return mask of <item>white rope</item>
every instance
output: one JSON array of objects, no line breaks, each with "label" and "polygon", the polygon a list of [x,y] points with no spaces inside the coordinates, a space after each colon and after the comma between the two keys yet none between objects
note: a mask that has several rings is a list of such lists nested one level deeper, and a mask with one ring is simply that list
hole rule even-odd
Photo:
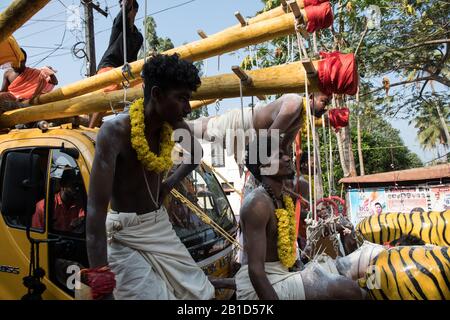
[{"label": "white rope", "polygon": [[[316,183],[318,178],[317,173],[318,173],[317,166],[317,154],[316,137],[315,122],[315,118],[316,117],[312,116],[310,117],[312,129],[313,154],[313,166],[314,170],[313,174],[314,178],[314,182]],[[313,200],[312,202],[314,206],[314,219],[318,218],[317,217],[317,210],[316,205],[317,195],[317,191],[316,184],[314,188]],[[306,77],[305,84],[305,91],[308,96],[309,96],[308,91],[308,80]],[[307,101],[309,102],[309,97]],[[310,109],[309,107],[308,105],[308,109]]]},{"label": "white rope", "polygon": [[122,70],[122,76],[125,78],[126,82],[122,82],[123,90],[124,88],[124,93],[123,98],[124,108],[126,108],[127,102],[127,91],[129,84],[128,80],[124,75],[124,68],[126,67],[127,63],[127,34],[126,30],[127,22],[126,12],[127,4],[128,0],[123,0],[122,5],[122,22],[123,26],[122,30],[123,40],[123,60],[124,62]]},{"label": "white rope", "polygon": [[240,94],[241,110],[241,116],[242,124],[242,128],[245,128],[244,114],[244,110],[243,93],[243,89],[242,80],[239,81],[240,87]]},{"label": "white rope", "polygon": [[[309,194],[309,198],[310,204],[311,204],[315,207],[313,200],[312,193],[312,186],[311,167],[310,138],[310,123],[311,119],[310,108],[310,103],[308,94],[307,79],[307,72],[308,71],[304,70],[305,76],[305,85],[306,105],[306,109],[307,137],[307,141],[308,163],[308,172]],[[314,215],[314,219],[315,221],[315,217]],[[310,208],[311,210],[311,205]]]},{"label": "white rope", "polygon": [[[305,85],[306,106],[307,140],[308,162],[308,173],[309,191],[310,211],[311,209],[311,203],[314,207],[314,222],[316,219],[315,197],[313,200],[312,189],[311,162],[310,141],[310,135],[311,115],[309,94],[308,85],[308,75],[306,69],[304,69]],[[306,50],[303,43],[303,39],[299,31],[300,27],[300,23],[299,19],[295,18],[295,28],[298,48],[299,56],[300,60],[303,60],[302,52],[306,59],[308,56]],[[307,220],[310,220],[311,211],[308,212]]]},{"label": "white rope", "polygon": [[325,123],[325,117],[326,116],[322,115],[322,124],[323,134],[324,146],[326,146],[325,155],[326,166],[328,183],[328,198],[331,194],[331,185],[330,168],[328,156],[329,156],[328,152],[328,148],[331,148],[331,142],[330,140],[330,145],[328,145],[327,140],[327,131]]},{"label": "white rope", "polygon": [[126,22],[127,24],[126,17],[126,9],[128,0],[123,0],[122,5],[122,10],[123,28],[123,49],[124,65],[127,61],[127,40],[126,35],[127,37],[126,28]]},{"label": "white rope", "polygon": [[144,52],[144,65],[147,61],[147,30],[146,26],[147,20],[147,9],[148,11],[147,4],[147,0],[145,0],[144,11],[144,42],[143,46]]},{"label": "white rope", "polygon": [[314,54],[316,55],[318,54],[318,50],[317,41],[316,33],[314,30],[313,37],[313,46]]},{"label": "white rope", "polygon": [[328,133],[329,145],[328,143],[329,151],[329,171],[330,169],[329,176],[330,190],[330,194],[333,193],[334,189],[334,178],[333,171],[334,173],[333,166],[333,156],[332,141],[331,126],[329,118],[328,120]]}]

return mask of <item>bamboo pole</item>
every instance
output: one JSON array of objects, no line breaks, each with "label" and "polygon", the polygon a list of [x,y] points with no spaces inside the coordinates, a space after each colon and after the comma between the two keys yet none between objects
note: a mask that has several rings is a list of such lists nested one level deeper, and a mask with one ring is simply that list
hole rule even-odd
[{"label": "bamboo pole", "polygon": [[[259,14],[254,17],[247,19],[247,24],[250,25],[263,21],[275,18],[283,15],[287,13],[288,13],[288,8],[282,5],[279,6],[266,12],[263,12]],[[226,33],[232,30],[242,28],[241,24],[239,23],[222,31],[218,33],[216,33],[216,35]],[[298,3],[299,8],[303,9],[304,7],[304,1],[302,0],[297,0],[297,5]],[[306,19],[306,13],[302,12],[303,15]]]},{"label": "bamboo pole", "polygon": [[51,1],[49,0],[14,0],[4,11],[0,13],[0,43],[4,41],[46,5]]},{"label": "bamboo pole", "polygon": [[[295,32],[295,20],[294,15],[290,13],[271,19],[259,22],[251,25],[230,30],[225,34],[212,35],[205,38],[164,52],[164,54],[171,54],[178,53],[181,58],[193,61],[198,61],[221,54],[234,51],[243,47],[260,43],[273,39],[291,34]],[[119,84],[123,79],[120,67],[107,72],[90,77],[57,89],[49,93],[42,95],[34,100],[31,104],[42,104],[75,97],[100,89],[112,84]],[[141,59],[130,64],[132,74],[138,79],[145,60]]]},{"label": "bamboo pole", "polygon": [[190,105],[192,109],[195,109],[200,108],[207,105],[214,103],[217,99],[209,99],[205,100],[198,100],[190,101]]},{"label": "bamboo pole", "polygon": [[[44,119],[48,120],[69,117],[84,114],[90,114],[94,112],[103,112],[110,109],[110,102],[114,105],[120,103],[123,99],[123,94],[122,90],[107,93],[101,92],[93,93],[78,97],[37,106],[29,107],[6,112],[0,116],[0,128],[7,128],[22,123],[27,123]],[[297,62],[289,64],[277,66],[264,69],[250,71],[246,71],[248,75],[252,78],[252,85],[243,87],[243,96],[267,95],[304,92],[305,80],[305,74],[302,63]],[[240,97],[240,80],[234,73],[228,74],[204,78],[203,77],[201,86],[193,94],[193,99],[198,100],[214,100],[218,99]],[[127,99],[131,101],[143,97],[143,91],[141,87],[128,89],[127,95]],[[317,76],[308,80],[308,87],[311,92],[319,92]],[[317,69],[318,61],[312,62]]]}]

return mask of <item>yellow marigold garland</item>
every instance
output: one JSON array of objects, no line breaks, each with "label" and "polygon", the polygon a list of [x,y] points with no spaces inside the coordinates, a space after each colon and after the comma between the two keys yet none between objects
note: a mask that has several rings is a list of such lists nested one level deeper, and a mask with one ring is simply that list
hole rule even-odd
[{"label": "yellow marigold garland", "polygon": [[278,254],[280,261],[285,267],[289,268],[293,266],[296,260],[296,253],[295,249],[296,235],[295,226],[296,228],[295,214],[295,210],[294,205],[292,199],[288,196],[284,195],[283,199],[285,208],[283,209],[276,209],[275,213],[278,220]]},{"label": "yellow marigold garland", "polygon": [[173,163],[171,157],[171,153],[175,143],[172,140],[172,134],[173,130],[169,123],[164,122],[161,134],[161,148],[160,157],[151,151],[147,140],[145,136],[144,109],[144,101],[142,98],[135,101],[131,106],[129,111],[131,126],[131,143],[133,148],[136,152],[139,161],[141,161],[145,168],[150,171],[154,171],[160,173],[167,171],[172,167]]}]

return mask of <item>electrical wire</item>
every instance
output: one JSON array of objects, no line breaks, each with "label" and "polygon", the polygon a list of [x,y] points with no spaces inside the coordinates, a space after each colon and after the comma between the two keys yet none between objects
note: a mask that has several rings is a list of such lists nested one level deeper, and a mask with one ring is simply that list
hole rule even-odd
[{"label": "electrical wire", "polygon": [[[163,10],[156,11],[149,14],[146,16],[151,16],[164,12],[189,4],[198,0],[190,0],[176,5],[162,9]],[[95,33],[95,35],[108,31],[112,29],[112,27],[110,27],[99,31]],[[137,18],[135,21],[143,20],[145,18],[143,17],[139,17],[141,18]]]}]

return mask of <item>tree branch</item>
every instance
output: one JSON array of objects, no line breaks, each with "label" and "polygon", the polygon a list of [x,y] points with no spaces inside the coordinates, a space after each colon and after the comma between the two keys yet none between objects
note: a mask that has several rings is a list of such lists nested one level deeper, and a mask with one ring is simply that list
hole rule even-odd
[{"label": "tree branch", "polygon": [[356,58],[360,47],[364,39],[367,34],[368,30],[368,19],[366,19],[366,25],[360,40],[354,54]]},{"label": "tree branch", "polygon": [[450,43],[450,39],[438,39],[440,40],[435,40],[427,41],[420,43],[415,44],[410,46],[399,48],[389,50],[391,51],[400,51],[412,49],[418,47],[430,45],[441,44]]},{"label": "tree branch", "polygon": [[[433,77],[434,76],[429,75],[431,76],[417,78],[413,80],[408,80],[399,82],[392,84],[390,84],[390,88],[397,86],[403,85],[411,83],[424,81],[435,80]],[[360,97],[372,94],[385,89],[385,87],[383,86],[367,93],[361,94]]]}]

